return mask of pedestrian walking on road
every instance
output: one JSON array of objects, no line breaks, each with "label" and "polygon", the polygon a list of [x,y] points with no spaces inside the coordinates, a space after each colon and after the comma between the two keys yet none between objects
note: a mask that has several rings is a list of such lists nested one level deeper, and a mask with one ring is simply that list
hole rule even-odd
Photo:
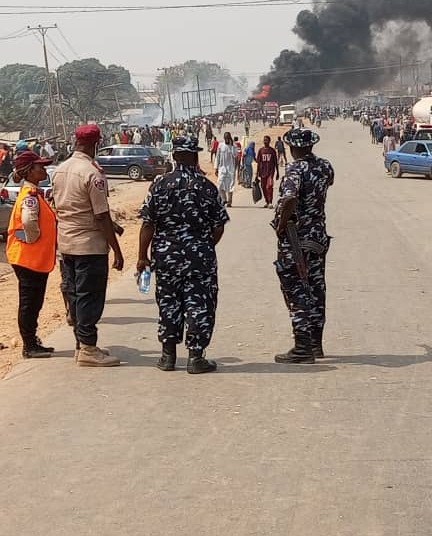
[{"label": "pedestrian walking on road", "polygon": [[276,180],[279,180],[279,169],[276,151],[270,146],[271,138],[268,136],[264,136],[264,147],[258,151],[257,160],[257,176],[260,180],[265,202],[264,208],[269,208],[273,209],[273,198],[274,178],[276,173]]},{"label": "pedestrian walking on road", "polygon": [[287,160],[285,146],[283,141],[282,140],[281,136],[279,136],[277,142],[276,140],[275,148],[278,158],[278,164],[279,166],[287,164]]},{"label": "pedestrian walking on road", "polygon": [[233,194],[235,183],[235,178],[237,155],[237,148],[235,145],[230,133],[226,132],[224,135],[224,142],[220,143],[217,151],[215,163],[215,173],[218,179],[218,187],[219,193],[224,204],[228,207],[232,207]]},{"label": "pedestrian walking on road", "polygon": [[[215,323],[218,289],[216,247],[222,236],[229,217],[220,200],[217,189],[213,183],[197,172],[199,147],[197,138],[180,137],[173,140],[173,157],[177,164],[175,170],[157,179],[151,187],[140,214],[143,221],[140,237],[139,259],[137,265],[138,272],[144,271],[150,264],[156,275],[156,298],[159,308],[159,340],[162,344],[162,355],[157,365],[163,371],[175,370],[177,345],[181,343],[186,328],[186,346],[190,352],[186,371],[192,374],[211,372],[217,369],[216,362],[205,359],[205,351],[211,340]],[[151,264],[148,256],[150,243],[152,247]]]},{"label": "pedestrian walking on road", "polygon": [[120,365],[120,360],[97,347],[97,326],[104,309],[108,275],[108,255],[110,246],[114,253],[114,269],[121,271],[123,267],[123,257],[113,227],[107,197],[107,183],[103,173],[94,161],[97,145],[100,139],[100,129],[95,125],[85,125],[76,129],[76,141],[74,154],[56,169],[53,179],[53,196],[58,218],[58,248],[63,257],[65,284],[68,294],[70,315],[73,323],[76,342],[76,360],[79,366],[89,366],[102,367]]},{"label": "pedestrian walking on road", "polygon": [[385,135],[383,139],[383,153],[384,159],[388,153],[396,150],[396,141],[393,130],[393,127],[387,127],[385,130]]},{"label": "pedestrian walking on road", "polygon": [[245,180],[243,184],[244,188],[252,188],[253,172],[253,163],[256,162],[255,142],[250,142],[244,152],[243,157],[243,163],[245,170]]},{"label": "pedestrian walking on road", "polygon": [[15,203],[10,219],[6,252],[8,261],[12,266],[19,282],[19,304],[18,321],[20,333],[23,341],[23,358],[49,358],[55,349],[44,347],[37,335],[38,320],[39,314],[44,302],[48,276],[55,266],[56,234],[56,220],[55,215],[38,189],[39,183],[45,179],[47,175],[45,167],[52,163],[52,159],[44,159],[32,151],[25,151],[17,156],[15,164],[14,181],[18,183],[23,182]]},{"label": "pedestrian walking on road", "polygon": [[311,148],[321,140],[317,134],[309,130],[296,129],[289,132],[284,136],[284,140],[290,147],[294,162],[288,165],[280,186],[280,197],[272,224],[278,235],[278,255],[275,264],[285,302],[290,311],[295,342],[295,347],[287,353],[275,357],[276,363],[314,363],[315,358],[323,358],[322,340],[325,321],[326,287],[325,278],[325,264],[330,240],[326,230],[325,202],[328,188],[334,183],[334,170],[329,162],[314,155]]},{"label": "pedestrian walking on road", "polygon": [[211,163],[213,163],[213,161],[216,157],[217,151],[219,146],[219,142],[216,137],[217,136],[214,136],[212,141],[210,149],[211,157]]}]

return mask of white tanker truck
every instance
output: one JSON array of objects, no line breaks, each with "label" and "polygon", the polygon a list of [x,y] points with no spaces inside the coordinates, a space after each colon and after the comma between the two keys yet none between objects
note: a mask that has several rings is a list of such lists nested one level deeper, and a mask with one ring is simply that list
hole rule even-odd
[{"label": "white tanker truck", "polygon": [[428,96],[423,98],[414,105],[413,109],[413,113],[414,121],[413,128],[415,132],[414,139],[423,140],[432,140],[432,96]]},{"label": "white tanker truck", "polygon": [[416,123],[421,123],[432,124],[432,96],[423,98],[414,105],[413,110],[413,115],[415,119]]}]

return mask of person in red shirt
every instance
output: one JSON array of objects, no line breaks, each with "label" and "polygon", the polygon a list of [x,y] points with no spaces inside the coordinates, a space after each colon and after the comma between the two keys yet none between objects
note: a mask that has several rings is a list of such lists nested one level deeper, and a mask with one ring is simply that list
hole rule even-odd
[{"label": "person in red shirt", "polygon": [[213,160],[216,156],[219,144],[218,140],[217,139],[215,135],[211,144],[210,154],[211,152],[211,163],[213,163]]},{"label": "person in red shirt", "polygon": [[276,171],[276,180],[279,180],[279,171],[277,155],[275,150],[270,146],[271,138],[268,136],[264,136],[264,147],[259,150],[257,157],[257,176],[260,180],[265,202],[264,208],[273,208],[273,196],[274,176]]}]

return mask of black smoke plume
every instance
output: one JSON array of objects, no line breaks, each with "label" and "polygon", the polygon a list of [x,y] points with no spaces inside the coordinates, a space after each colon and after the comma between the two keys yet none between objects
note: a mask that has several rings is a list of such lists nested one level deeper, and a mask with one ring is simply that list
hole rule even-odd
[{"label": "black smoke plume", "polygon": [[[300,11],[293,31],[305,42],[301,51],[283,50],[274,61],[269,73],[261,77],[259,87],[270,85],[269,99],[281,102],[293,102],[319,93],[323,88],[342,91],[347,94],[354,94],[363,89],[377,87],[388,78],[394,78],[398,71],[395,67],[390,67],[385,70],[378,68],[379,65],[392,65],[399,60],[399,52],[404,55],[404,61],[412,61],[421,44],[416,31],[416,25],[420,22],[429,26],[428,33],[432,27],[432,0],[336,0],[336,3],[318,6],[318,2],[314,9]],[[387,29],[392,21],[396,23],[397,36]],[[380,50],[376,45],[376,41],[382,35],[386,36]],[[390,42],[403,44],[404,49],[397,52]],[[354,67],[360,72],[347,72]],[[377,70],[366,70],[376,65]]]}]

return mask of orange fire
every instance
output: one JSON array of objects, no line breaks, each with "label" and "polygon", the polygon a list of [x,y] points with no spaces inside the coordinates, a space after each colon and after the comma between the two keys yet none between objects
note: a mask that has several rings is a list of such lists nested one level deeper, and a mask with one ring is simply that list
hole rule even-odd
[{"label": "orange fire", "polygon": [[263,85],[260,93],[253,96],[254,99],[259,100],[264,100],[268,98],[270,93],[271,87],[270,85]]}]

